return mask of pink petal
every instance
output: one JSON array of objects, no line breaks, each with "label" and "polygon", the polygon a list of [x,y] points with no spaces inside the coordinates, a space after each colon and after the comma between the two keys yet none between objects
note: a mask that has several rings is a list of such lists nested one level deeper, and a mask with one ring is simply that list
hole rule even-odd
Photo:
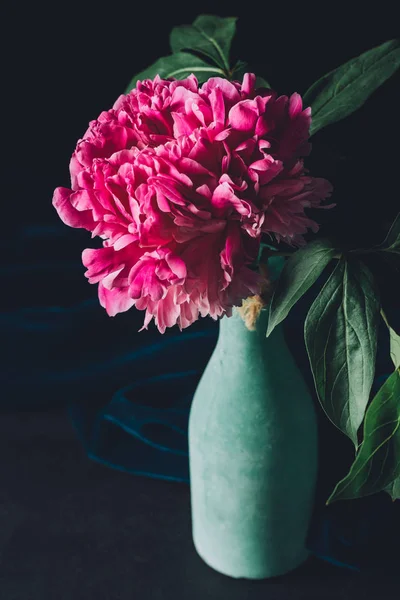
[{"label": "pink petal", "polygon": [[115,288],[111,290],[106,289],[100,282],[98,290],[100,305],[106,309],[108,315],[112,317],[121,312],[126,312],[134,305],[135,301],[129,297],[129,288]]},{"label": "pink petal", "polygon": [[118,239],[114,244],[113,246],[116,251],[120,250],[124,248],[130,244],[137,241],[137,236],[135,235],[129,234],[125,234],[118,238]]},{"label": "pink petal", "polygon": [[62,221],[68,226],[76,228],[84,228],[91,231],[95,226],[91,210],[80,211],[75,208],[71,202],[71,198],[75,194],[70,189],[59,187],[54,191],[52,203]]},{"label": "pink petal", "polygon": [[179,278],[185,278],[187,274],[186,266],[183,260],[179,257],[171,253],[166,255],[165,259],[172,272]]},{"label": "pink petal", "polygon": [[289,102],[289,118],[293,118],[299,114],[302,110],[302,100],[301,96],[297,93],[293,93],[290,97]]},{"label": "pink petal", "polygon": [[175,305],[173,294],[173,289],[171,288],[166,296],[157,304],[156,323],[161,334],[165,333],[166,327],[171,327],[175,325],[180,315],[180,310],[179,305]]},{"label": "pink petal", "polygon": [[153,319],[154,315],[148,310],[146,310],[145,317],[143,325],[138,331],[139,332],[143,331],[145,328],[147,331],[150,321]]},{"label": "pink petal", "polygon": [[243,77],[243,80],[241,88],[242,93],[248,96],[252,95],[255,89],[256,75],[253,73],[245,73]]},{"label": "pink petal", "polygon": [[240,100],[240,95],[235,85],[224,78],[217,77],[213,77],[203,84],[201,88],[201,95],[208,97],[211,95],[212,91],[218,88],[221,90],[223,96],[230,106],[234,103]]},{"label": "pink petal", "polygon": [[219,87],[215,87],[212,91],[209,97],[210,102],[212,110],[214,122],[219,124],[223,126],[225,123],[225,106],[224,99],[222,91]]},{"label": "pink petal", "polygon": [[105,277],[103,278],[101,282],[105,289],[110,290],[114,288],[115,286],[114,285],[115,281],[124,269],[125,265],[122,265],[121,267],[114,272],[110,273]]},{"label": "pink petal", "polygon": [[87,270],[85,274],[90,283],[96,283],[100,281],[109,274],[116,271],[126,264],[133,265],[140,259],[144,251],[137,246],[132,245],[122,250],[117,251],[112,247],[108,247],[97,249],[85,249],[82,253],[82,261]]},{"label": "pink petal", "polygon": [[189,117],[180,113],[176,112],[172,112],[173,124],[174,122],[173,129],[174,137],[177,138],[184,135],[190,135],[193,130],[193,125]]},{"label": "pink petal", "polygon": [[253,100],[244,100],[233,106],[229,112],[228,119],[229,124],[236,130],[249,132],[253,131],[259,115],[258,114],[257,108]]}]

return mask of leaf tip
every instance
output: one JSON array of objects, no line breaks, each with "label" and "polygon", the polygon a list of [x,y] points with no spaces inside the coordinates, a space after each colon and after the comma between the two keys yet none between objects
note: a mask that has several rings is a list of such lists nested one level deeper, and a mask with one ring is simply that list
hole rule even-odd
[{"label": "leaf tip", "polygon": [[270,312],[267,328],[266,335],[267,339],[271,334],[275,328],[277,324],[271,318],[271,314]]}]

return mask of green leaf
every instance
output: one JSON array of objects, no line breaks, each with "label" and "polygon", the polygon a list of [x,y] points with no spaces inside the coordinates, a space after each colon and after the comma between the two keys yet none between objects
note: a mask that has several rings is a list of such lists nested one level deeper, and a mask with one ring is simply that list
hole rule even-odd
[{"label": "green leaf", "polygon": [[385,314],[386,321],[395,332],[400,336],[400,316],[398,306],[394,300],[397,296],[393,292],[399,288],[400,282],[400,253],[386,252],[382,251],[376,252],[371,250],[361,258],[368,266],[372,272],[379,290],[380,301],[382,310]]},{"label": "green leaf", "polygon": [[357,259],[346,259],[343,255],[313,303],[306,318],[304,332],[306,346],[319,400],[325,412],[332,423],[350,438],[357,448],[358,443],[357,433],[364,416],[374,378],[379,320],[379,307],[378,293],[373,276],[367,267]]},{"label": "green leaf", "polygon": [[400,213],[398,213],[384,241],[378,246],[373,249],[379,250],[383,250],[389,252],[400,253]]},{"label": "green leaf", "polygon": [[396,39],[387,42],[364,53],[325,75],[311,86],[302,98],[305,105],[310,105],[312,109],[312,121],[310,135],[315,134],[318,130],[342,119],[348,116],[364,104],[371,94],[391,76],[400,65],[400,41]]},{"label": "green leaf", "polygon": [[398,500],[400,499],[400,477],[397,477],[392,483],[385,487],[383,491],[387,492],[389,494],[393,501]]},{"label": "green leaf", "polygon": [[270,89],[271,87],[269,83],[265,78],[258,76],[256,78],[256,88],[264,87]]},{"label": "green leaf", "polygon": [[390,340],[390,354],[395,367],[396,368],[400,368],[400,336],[396,334],[396,332],[389,326]]},{"label": "green leaf", "polygon": [[335,254],[335,249],[329,240],[322,239],[318,239],[306,245],[305,247],[298,250],[287,260],[279,279],[270,304],[269,311],[269,319],[267,333],[267,337],[271,334],[273,330],[278,324],[284,320],[292,308],[296,303],[314,283],[331,260]]},{"label": "green leaf", "polygon": [[[254,72],[258,70],[252,68],[249,64],[243,61],[239,60],[235,65],[232,70],[230,80],[237,80],[242,81],[243,77],[245,73]],[[267,80],[261,76],[256,76],[256,88],[265,87],[271,89],[271,86]]]},{"label": "green leaf", "polygon": [[399,494],[400,462],[400,372],[397,368],[385,382],[377,393],[367,410],[365,416],[363,441],[347,476],[337,484],[333,492],[328,499],[327,504],[338,500],[358,498],[376,493],[383,490],[387,491],[388,485],[394,494]]},{"label": "green leaf", "polygon": [[184,50],[191,50],[202,54],[210,59],[228,74],[230,69],[229,64],[229,54],[232,40],[236,30],[236,22],[237,18],[233,17],[223,18],[211,15],[201,15],[190,25],[183,25],[174,28],[170,35],[170,44],[171,48],[174,53]]},{"label": "green leaf", "polygon": [[400,211],[396,217],[384,241],[384,243],[387,248],[400,247]]},{"label": "green leaf", "polygon": [[248,63],[241,60],[238,60],[234,66],[231,71],[231,75],[230,79],[232,80],[236,80],[240,81],[242,80],[245,73],[249,71],[249,67]]},{"label": "green leaf", "polygon": [[397,370],[400,366],[400,336],[389,326],[390,340],[390,355],[394,365]]},{"label": "green leaf", "polygon": [[152,79],[158,74],[161,78],[168,79],[168,78],[183,79],[193,73],[201,83],[205,81],[210,77],[215,76],[224,76],[224,72],[219,68],[211,66],[200,58],[188,53],[182,52],[158,59],[157,61],[134,77],[124,92],[127,93],[135,87],[137,82],[146,79]]},{"label": "green leaf", "polygon": [[390,337],[390,352],[391,358],[394,364],[395,368],[400,368],[400,337],[390,326],[386,317],[385,313],[381,309],[381,314],[388,328]]}]

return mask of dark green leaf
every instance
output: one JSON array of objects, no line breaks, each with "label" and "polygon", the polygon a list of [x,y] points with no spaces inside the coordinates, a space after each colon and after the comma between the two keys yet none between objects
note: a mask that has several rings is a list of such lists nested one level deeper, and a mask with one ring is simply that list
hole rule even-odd
[{"label": "dark green leaf", "polygon": [[364,53],[325,75],[309,88],[303,98],[304,104],[312,107],[312,121],[310,135],[315,134],[318,130],[342,119],[348,116],[364,104],[371,94],[389,78],[400,65],[400,40],[391,40]]},{"label": "dark green leaf", "polygon": [[262,77],[258,76],[256,78],[256,87],[258,88],[263,87],[267,88],[271,88],[271,87],[267,80]]},{"label": "dark green leaf", "polygon": [[[238,61],[233,68],[231,72],[231,80],[235,80],[242,81],[243,77],[245,73],[254,72],[258,69],[254,69],[245,62],[243,61]],[[256,88],[266,87],[270,89],[271,87],[268,81],[264,78],[260,76],[256,76]]]},{"label": "dark green leaf", "polygon": [[393,501],[398,500],[400,499],[400,477],[397,477],[392,483],[385,488],[384,487],[384,491],[388,493],[392,499]]},{"label": "dark green leaf", "polygon": [[400,462],[400,371],[396,370],[385,382],[377,393],[367,410],[365,416],[363,441],[347,476],[337,484],[327,503],[344,499],[353,499],[373,494],[383,490],[387,491],[388,485],[394,494],[399,494]]},{"label": "dark green leaf", "polygon": [[190,25],[184,25],[174,28],[170,35],[170,44],[171,48],[174,53],[184,50],[191,50],[205,55],[228,74],[230,69],[229,64],[229,54],[232,40],[236,30],[236,17],[223,18],[211,15],[201,15]]},{"label": "dark green leaf", "polygon": [[269,311],[269,319],[267,333],[267,337],[271,334],[273,330],[278,324],[284,320],[292,308],[296,303],[307,291],[317,279],[335,254],[335,249],[329,240],[319,239],[306,245],[305,247],[298,250],[287,260],[285,266],[279,279],[270,304]]},{"label": "dark green leaf", "polygon": [[395,290],[399,289],[400,285],[400,254],[389,252],[380,251],[378,252],[371,252],[363,256],[363,260],[368,266],[372,272],[379,290],[381,307],[391,328],[400,336],[400,316],[397,303]]},{"label": "dark green leaf", "polygon": [[160,58],[156,62],[134,77],[126,89],[125,93],[127,93],[135,87],[137,82],[146,79],[153,79],[157,74],[164,79],[172,78],[179,79],[184,79],[193,73],[201,83],[214,76],[223,76],[224,74],[222,70],[216,67],[210,65],[201,59],[189,53],[183,52]]},{"label": "dark green leaf", "polygon": [[390,354],[395,367],[396,368],[400,368],[400,336],[396,334],[396,332],[389,326],[390,340]]},{"label": "dark green leaf", "polygon": [[400,255],[400,213],[398,213],[384,241],[377,247],[375,249],[379,249],[390,252],[399,253]]},{"label": "dark green leaf", "polygon": [[379,320],[379,307],[378,293],[373,276],[367,267],[358,259],[346,259],[343,255],[312,305],[306,318],[304,331],[306,346],[319,400],[329,419],[358,446],[357,433],[364,416],[374,378]]},{"label": "dark green leaf", "polygon": [[381,314],[387,326],[389,331],[390,341],[390,352],[391,358],[394,364],[395,368],[400,368],[400,337],[390,326],[386,317],[385,313],[381,309]]},{"label": "dark green leaf", "polygon": [[229,79],[233,80],[242,81],[243,77],[245,73],[249,72],[249,67],[248,63],[241,60],[238,60],[236,64],[234,66],[231,71],[231,78]]}]

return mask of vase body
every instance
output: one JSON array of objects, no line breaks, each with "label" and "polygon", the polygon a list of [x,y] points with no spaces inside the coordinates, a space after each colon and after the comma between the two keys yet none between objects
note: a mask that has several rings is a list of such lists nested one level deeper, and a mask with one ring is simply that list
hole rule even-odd
[{"label": "vase body", "polygon": [[317,471],[317,419],[312,397],[285,341],[282,325],[278,325],[267,339],[268,310],[262,310],[254,332],[248,330],[235,308],[232,317],[222,317],[217,344],[195,392],[189,420],[189,450],[193,541],[198,554],[210,566],[220,573],[236,578],[261,579],[282,575],[294,569],[307,559],[306,539],[313,509]]}]

